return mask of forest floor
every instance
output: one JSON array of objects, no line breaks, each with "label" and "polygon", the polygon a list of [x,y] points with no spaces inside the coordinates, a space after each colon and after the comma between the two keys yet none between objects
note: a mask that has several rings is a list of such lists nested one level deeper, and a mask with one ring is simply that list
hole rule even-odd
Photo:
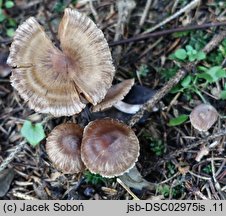
[{"label": "forest floor", "polygon": [[[185,0],[48,0],[17,0],[13,1],[3,0],[0,4],[0,167],[0,199],[96,199],[115,199],[119,200],[132,199],[152,200],[173,199],[183,200],[206,199],[226,199],[226,126],[225,122],[226,108],[226,26],[226,4],[224,0],[189,1]],[[116,71],[113,83],[118,83],[124,80],[134,78],[139,90],[132,91],[126,102],[132,101],[138,104],[144,104],[139,113],[134,115],[124,114],[114,108],[97,113],[88,113],[87,109],[80,114],[70,117],[50,118],[47,114],[34,113],[10,84],[11,69],[6,63],[14,33],[18,26],[31,16],[35,17],[42,25],[52,40],[56,40],[58,25],[63,15],[63,10],[68,7],[74,8],[90,17],[103,32],[110,47]],[[140,142],[140,155],[136,165],[138,171],[137,175],[138,181],[127,180],[126,186],[117,178],[104,178],[87,171],[77,174],[64,174],[56,169],[48,157],[45,147],[46,138],[33,148],[20,133],[25,121],[42,124],[46,137],[54,127],[64,122],[76,122],[84,126],[91,120],[104,117],[117,118],[132,127]],[[208,131],[200,132],[193,127],[189,119],[189,115],[195,107],[202,103],[207,103],[213,106],[219,114],[217,121]],[[16,154],[12,160],[6,161],[7,157],[16,150]]]}]

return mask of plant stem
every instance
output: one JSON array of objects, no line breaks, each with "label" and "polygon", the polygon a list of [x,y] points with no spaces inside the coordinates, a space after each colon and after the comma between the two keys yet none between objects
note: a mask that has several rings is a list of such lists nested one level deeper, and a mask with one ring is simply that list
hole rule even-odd
[{"label": "plant stem", "polygon": [[21,142],[19,145],[17,145],[14,151],[10,153],[10,155],[4,160],[0,166],[0,172],[2,172],[14,158],[16,155],[16,154],[20,152],[25,145],[26,143],[26,141]]},{"label": "plant stem", "polygon": [[109,43],[110,48],[111,47],[119,45],[121,45],[129,43],[142,41],[148,39],[152,37],[158,37],[170,34],[177,32],[189,31],[194,30],[204,29],[212,27],[222,26],[226,25],[226,22],[218,22],[214,23],[207,23],[200,25],[196,25],[184,27],[179,27],[174,29],[170,29],[156,32],[142,35],[138,35],[134,37],[129,38],[124,40],[121,40]]}]

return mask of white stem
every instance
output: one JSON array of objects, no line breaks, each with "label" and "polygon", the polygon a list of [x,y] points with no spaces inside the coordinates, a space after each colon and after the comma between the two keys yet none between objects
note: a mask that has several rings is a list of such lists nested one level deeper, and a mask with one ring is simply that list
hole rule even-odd
[{"label": "white stem", "polygon": [[[122,101],[118,101],[117,103],[113,105],[115,108],[122,112],[129,114],[134,114],[140,110],[143,105],[144,104],[129,104]],[[158,111],[158,108],[157,107],[153,107],[152,111],[154,112]]]},{"label": "white stem", "polygon": [[118,101],[115,105],[114,103],[114,107],[120,111],[126,113],[130,114],[134,114],[139,111],[139,110],[142,106],[142,104],[132,105],[133,104],[128,104],[122,101]]}]

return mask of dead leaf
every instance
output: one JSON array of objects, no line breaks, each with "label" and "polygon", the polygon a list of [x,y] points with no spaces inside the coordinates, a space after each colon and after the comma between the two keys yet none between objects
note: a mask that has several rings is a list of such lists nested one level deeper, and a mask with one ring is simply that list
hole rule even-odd
[{"label": "dead leaf", "polygon": [[149,182],[143,178],[137,169],[135,165],[128,173],[126,173],[119,177],[120,180],[129,187],[136,189],[141,190],[144,188],[146,188],[150,190],[154,190],[155,188],[155,184]]},{"label": "dead leaf", "polygon": [[0,173],[0,197],[2,197],[6,195],[10,187],[10,185],[14,177],[14,173],[15,174],[13,169],[6,169],[1,172]]}]

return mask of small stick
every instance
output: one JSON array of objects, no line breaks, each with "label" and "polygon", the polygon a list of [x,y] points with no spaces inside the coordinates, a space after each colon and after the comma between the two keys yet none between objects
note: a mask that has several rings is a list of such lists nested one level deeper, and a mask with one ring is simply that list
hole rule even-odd
[{"label": "small stick", "polygon": [[137,29],[135,34],[138,34],[140,32],[140,28],[142,27],[144,23],[149,10],[152,3],[152,0],[147,0],[144,10],[139,23],[139,27]]},{"label": "small stick", "polygon": [[59,46],[59,42],[54,31],[53,30],[49,17],[47,12],[48,8],[47,9],[48,0],[43,0],[43,11],[47,24],[53,39],[57,46]]},{"label": "small stick", "polygon": [[26,141],[21,142],[19,145],[16,146],[15,150],[12,151],[14,152],[11,152],[9,156],[4,160],[0,166],[0,172],[2,172],[14,158],[16,155],[16,154],[20,152],[25,145],[26,143]]},{"label": "small stick", "polygon": [[110,48],[111,47],[119,45],[121,45],[129,43],[142,41],[148,39],[152,37],[158,37],[170,34],[177,32],[189,31],[194,30],[204,29],[212,27],[222,26],[226,25],[226,22],[217,22],[213,23],[206,23],[199,25],[195,25],[183,27],[179,27],[174,29],[170,29],[156,32],[143,35],[138,35],[134,37],[133,37],[123,40],[116,41],[109,43]]},{"label": "small stick", "polygon": [[169,80],[151,99],[146,102],[138,112],[133,116],[129,122],[129,126],[131,127],[135,125],[142,117],[144,113],[146,110],[150,110],[152,109],[154,104],[158,103],[171,89],[174,86],[187,74],[187,72],[192,70],[192,65],[193,64],[189,63],[184,66],[186,67],[181,68],[174,77]]},{"label": "small stick", "polygon": [[[178,71],[175,76],[170,79],[151,99],[146,102],[143,106],[131,119],[128,124],[129,124],[130,127],[134,126],[142,117],[144,113],[146,110],[150,110],[170,91],[172,87],[176,85],[188,72],[192,71],[193,67],[195,67],[196,66],[198,62],[197,62],[193,64],[189,62],[183,65],[182,66]],[[221,31],[219,34],[214,36],[208,44],[204,47],[203,51],[207,54],[213,50],[226,36],[226,31]]]},{"label": "small stick", "polygon": [[134,200],[141,200],[128,188],[130,187],[128,187],[118,178],[117,177],[117,182],[132,196]]},{"label": "small stick", "polygon": [[163,164],[167,161],[168,161],[176,157],[185,152],[189,151],[191,149],[195,148],[204,143],[206,143],[210,140],[213,140],[217,138],[226,136],[226,130],[222,130],[217,133],[211,135],[207,137],[196,142],[192,143],[185,147],[177,150],[172,153],[171,153],[167,155],[162,159],[161,159],[155,163],[155,165],[147,169],[143,174],[144,176],[148,175],[151,171]]},{"label": "small stick", "polygon": [[171,16],[167,18],[158,24],[151,28],[146,30],[144,33],[148,33],[152,32],[163,25],[164,25],[174,19],[181,15],[182,13],[187,12],[191,10],[197,6],[200,2],[200,0],[194,0],[191,2],[183,8],[182,8],[174,14]]},{"label": "small stick", "polygon": [[13,194],[12,192],[13,196],[14,196],[21,199],[26,200],[38,200],[38,199],[33,197],[29,195],[14,191],[13,190]]},{"label": "small stick", "polygon": [[93,0],[89,0],[89,3],[90,9],[94,17],[96,22],[100,21],[99,20],[99,17],[97,12],[95,8],[94,9]]}]

